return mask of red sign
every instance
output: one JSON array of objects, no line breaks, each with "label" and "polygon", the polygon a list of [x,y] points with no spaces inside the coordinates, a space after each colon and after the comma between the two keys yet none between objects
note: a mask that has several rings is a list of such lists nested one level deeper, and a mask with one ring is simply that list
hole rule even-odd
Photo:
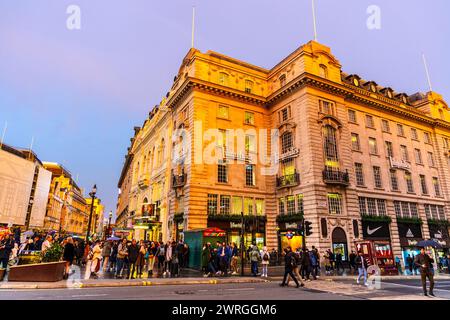
[{"label": "red sign", "polygon": [[206,237],[224,237],[226,234],[227,233],[223,230],[218,228],[208,228],[203,231],[203,236]]}]

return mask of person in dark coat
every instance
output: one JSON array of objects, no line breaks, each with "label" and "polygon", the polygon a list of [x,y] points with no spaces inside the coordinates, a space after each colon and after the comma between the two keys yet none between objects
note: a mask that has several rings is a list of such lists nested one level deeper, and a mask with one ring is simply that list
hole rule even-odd
[{"label": "person in dark coat", "polygon": [[65,273],[64,277],[66,280],[69,276],[70,272],[70,268],[72,264],[75,257],[75,248],[72,237],[69,237],[65,240],[67,241],[65,245],[64,246],[63,259],[66,263],[65,268]]},{"label": "person in dark coat", "polygon": [[[285,248],[285,270],[282,283],[281,282],[280,286],[287,286],[286,282],[287,280],[288,275],[289,276],[293,279],[296,284],[297,288],[301,286],[299,283],[297,279],[293,273],[293,269],[296,265],[295,258],[292,251],[290,247]],[[302,286],[303,286],[303,282],[301,285]]]},{"label": "person in dark coat", "polygon": [[308,249],[304,249],[301,254],[300,261],[301,259],[301,269],[300,273],[303,279],[305,280],[305,279],[309,281],[310,280],[309,278],[311,270],[311,261]]},{"label": "person in dark coat", "polygon": [[136,270],[136,263],[138,256],[139,252],[139,248],[137,244],[135,239],[133,239],[131,244],[128,248],[128,253],[129,273],[127,277],[131,279],[135,279],[134,274]]},{"label": "person in dark coat", "polygon": [[201,262],[202,260],[201,266],[205,277],[209,276],[210,272],[208,268],[208,266],[211,256],[210,248],[209,248],[208,244],[204,244],[202,250],[202,255]]},{"label": "person in dark coat", "polygon": [[0,267],[6,269],[7,269],[8,264],[10,255],[14,246],[14,236],[11,234],[6,238],[1,241],[0,242]]},{"label": "person in dark coat", "polygon": [[414,263],[417,268],[420,268],[421,279],[423,290],[423,292],[424,296],[428,296],[427,292],[426,283],[426,279],[427,277],[430,283],[429,294],[429,295],[434,296],[435,296],[433,292],[434,287],[433,270],[433,266],[432,264],[434,261],[430,256],[425,253],[425,249],[421,248],[420,254],[415,257]]}]

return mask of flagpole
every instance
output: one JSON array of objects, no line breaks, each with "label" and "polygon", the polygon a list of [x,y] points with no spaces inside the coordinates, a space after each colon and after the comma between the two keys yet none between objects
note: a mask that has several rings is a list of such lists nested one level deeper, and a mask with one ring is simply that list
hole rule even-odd
[{"label": "flagpole", "polygon": [[195,6],[193,6],[192,9],[192,26],[191,43],[191,48],[194,48],[194,44],[195,28]]},{"label": "flagpole", "polygon": [[434,90],[432,90],[431,80],[427,64],[426,58],[424,53],[422,53],[422,58],[424,65],[425,70],[428,84],[430,92]]},{"label": "flagpole", "polygon": [[5,121],[5,125],[3,130],[2,137],[0,141],[0,151],[3,145],[4,138],[6,133],[7,127],[7,121]]},{"label": "flagpole", "polygon": [[312,0],[312,10],[313,20],[314,36],[314,41],[317,41],[317,33],[316,22],[315,5],[315,0]]}]

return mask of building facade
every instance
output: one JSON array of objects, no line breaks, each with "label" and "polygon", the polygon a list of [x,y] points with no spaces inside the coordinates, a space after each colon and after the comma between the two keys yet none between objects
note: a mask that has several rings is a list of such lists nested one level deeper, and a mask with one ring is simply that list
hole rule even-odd
[{"label": "building facade", "polygon": [[130,151],[134,158],[129,200],[133,212],[146,218],[134,226],[149,228],[157,222],[161,225],[162,239],[174,239],[182,235],[184,231],[211,227],[226,230],[228,241],[239,242],[243,230],[245,244],[254,243],[280,249],[287,245],[300,246],[302,239],[297,229],[302,218],[311,223],[312,233],[305,240],[308,247],[314,245],[322,252],[329,249],[342,253],[345,260],[350,251],[370,245],[381,264],[392,264],[394,256],[402,257],[415,253],[417,240],[434,238],[447,250],[450,246],[448,227],[448,213],[450,209],[450,115],[447,104],[439,94],[432,92],[408,95],[346,73],[329,48],[312,40],[296,50],[271,69],[262,68],[210,51],[204,53],[192,48],[186,56],[167,96],[151,113],[141,128],[136,128]]},{"label": "building facade", "polygon": [[[90,236],[94,237],[99,235],[101,233],[103,224],[104,214],[104,205],[101,203],[101,199],[95,197],[94,201],[90,228]],[[86,232],[89,224],[89,218],[91,207],[92,202],[92,198],[86,198],[83,200],[85,200],[87,208],[87,213],[85,222],[86,224]]]},{"label": "building facade", "polygon": [[0,147],[0,225],[13,227],[19,227],[24,230],[42,228],[44,224],[45,211],[51,177],[51,173],[45,169],[42,163],[32,151],[14,148],[3,143]]},{"label": "building facade", "polygon": [[88,209],[87,204],[83,196],[83,192],[77,184],[72,178],[71,173],[61,165],[57,163],[48,162],[44,162],[44,167],[52,173],[52,177],[47,206],[44,229],[48,231],[55,230],[61,233],[66,234],[82,235],[86,232],[87,228]]}]

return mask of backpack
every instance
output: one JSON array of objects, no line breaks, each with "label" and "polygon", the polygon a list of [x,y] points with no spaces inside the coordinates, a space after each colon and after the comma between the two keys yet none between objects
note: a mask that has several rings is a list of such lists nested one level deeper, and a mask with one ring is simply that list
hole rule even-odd
[{"label": "backpack", "polygon": [[266,252],[263,256],[263,261],[268,261],[269,259],[269,254]]}]

